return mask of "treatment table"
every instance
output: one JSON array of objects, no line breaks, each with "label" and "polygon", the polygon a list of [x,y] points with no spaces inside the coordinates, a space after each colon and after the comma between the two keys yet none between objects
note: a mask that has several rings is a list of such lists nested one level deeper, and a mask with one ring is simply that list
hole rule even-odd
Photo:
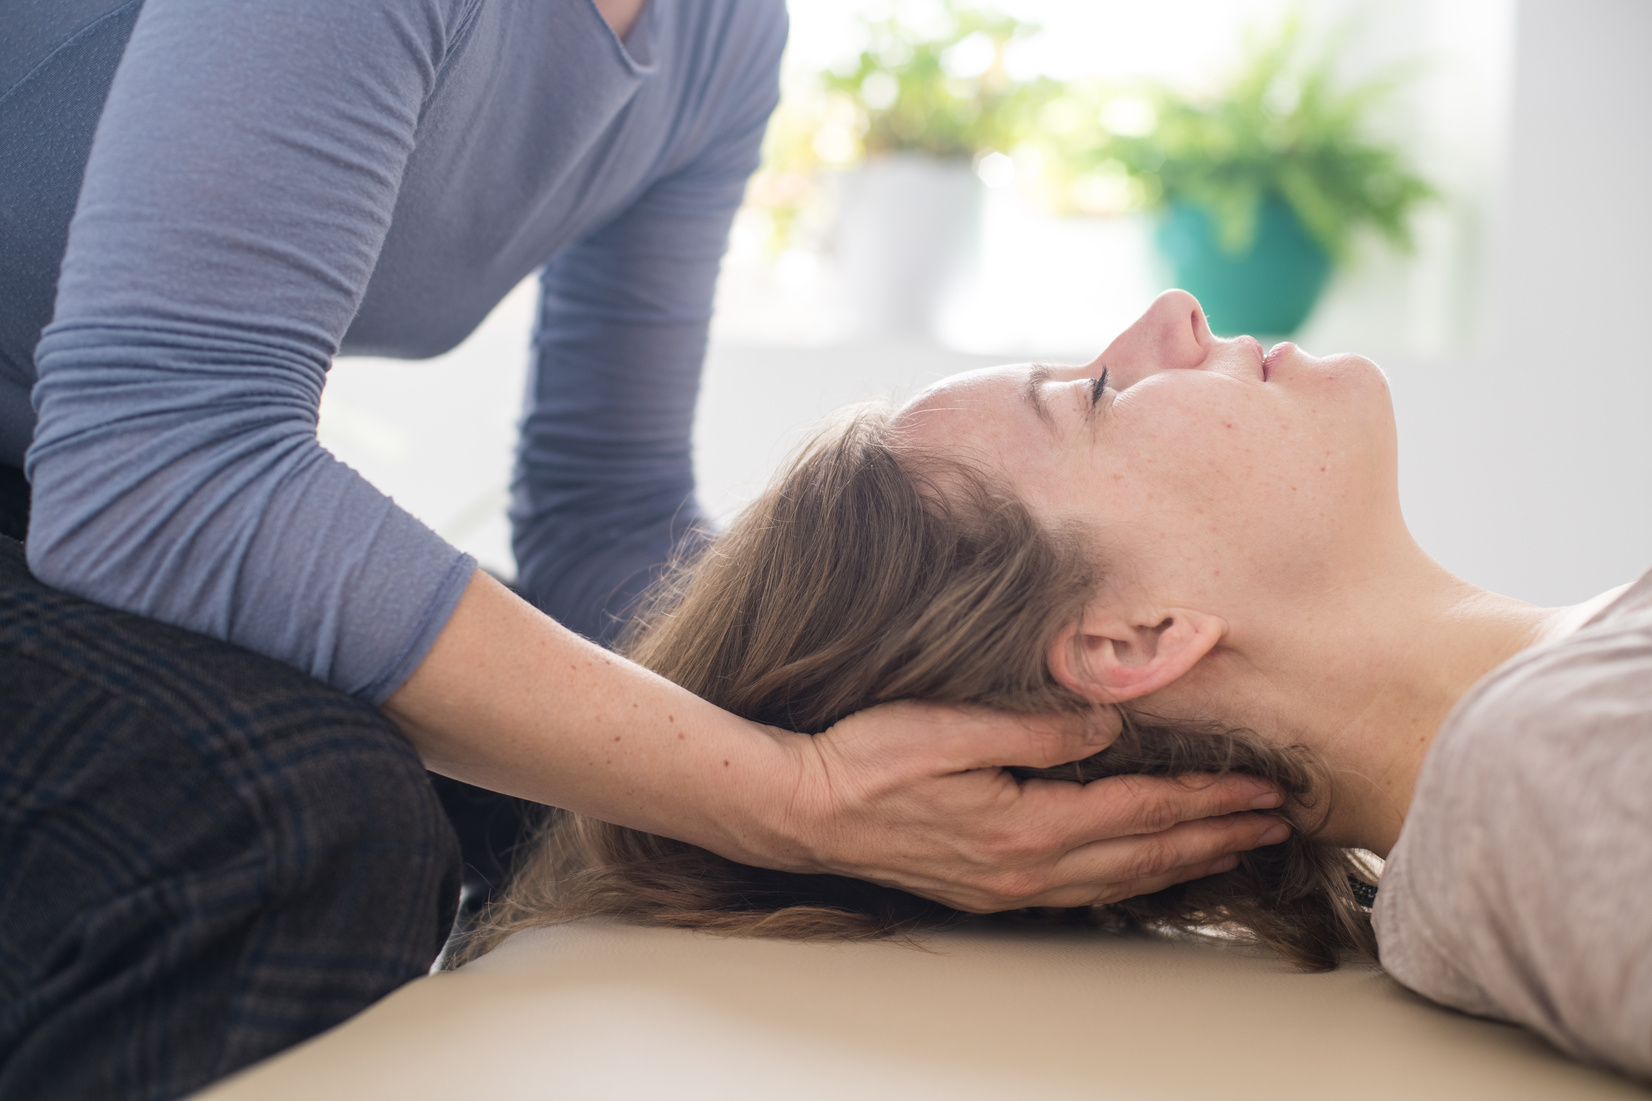
[{"label": "treatment table", "polygon": [[415,981],[338,1027],[196,1096],[198,1101],[459,1101],[687,1099],[974,1101],[1097,1099],[1124,1101],[1359,1099],[1542,1101],[1649,1101],[1652,1091],[1615,1075],[1572,1062],[1526,1031],[1433,1007],[1370,967],[1303,975],[1265,953],[1233,946],[1065,929],[991,929],[926,934],[907,943],[786,943],[592,922],[522,932],[470,966]]}]

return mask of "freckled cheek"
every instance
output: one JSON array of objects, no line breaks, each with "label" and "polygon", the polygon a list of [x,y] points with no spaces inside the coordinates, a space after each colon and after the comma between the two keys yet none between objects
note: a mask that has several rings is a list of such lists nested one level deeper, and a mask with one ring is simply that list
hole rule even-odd
[{"label": "freckled cheek", "polygon": [[1064,512],[1077,507],[1097,518],[1135,522],[1172,538],[1209,537],[1242,529],[1269,498],[1289,488],[1280,489],[1281,478],[1272,468],[1279,445],[1281,425],[1262,422],[1248,410],[1222,409],[1190,402],[1156,409],[1150,418],[1139,407],[1128,420],[1121,416],[1103,427],[1104,437],[1090,454],[1055,471],[1029,475],[1025,484],[1039,481],[1054,488],[1046,500]]},{"label": "freckled cheek", "polygon": [[1134,421],[1130,435],[1116,432],[1092,482],[1094,500],[1107,518],[1131,523],[1141,551],[1202,567],[1207,577],[1219,568],[1236,577],[1316,545],[1316,533],[1328,529],[1347,492],[1348,471],[1332,423],[1294,416],[1260,403],[1239,407],[1185,407],[1149,426],[1143,418]]}]

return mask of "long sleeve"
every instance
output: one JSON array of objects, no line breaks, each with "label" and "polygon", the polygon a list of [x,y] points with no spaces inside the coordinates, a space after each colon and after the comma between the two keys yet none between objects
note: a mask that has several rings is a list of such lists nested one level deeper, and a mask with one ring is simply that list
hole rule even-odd
[{"label": "long sleeve", "polygon": [[94,141],[62,268],[55,317],[37,348],[36,429],[27,464],[36,504],[27,550],[34,573],[58,588],[245,645],[376,703],[389,694],[421,659],[462,593],[474,565],[322,449],[314,436],[319,397],[328,366],[356,311],[384,241],[424,106],[471,4],[462,0],[148,0],[127,46]]},{"label": "long sleeve", "polygon": [[707,91],[737,109],[719,113],[720,124],[690,161],[661,179],[620,217],[557,256],[544,270],[528,400],[518,455],[511,513],[521,588],[530,599],[567,626],[595,639],[612,636],[622,614],[680,542],[704,521],[694,497],[691,445],[692,422],[718,267],[747,177],[756,168],[765,123],[778,97],[778,63],[785,36],[784,13],[774,7],[744,14],[762,17],[763,33],[747,35],[748,61],[727,67],[737,85]]}]

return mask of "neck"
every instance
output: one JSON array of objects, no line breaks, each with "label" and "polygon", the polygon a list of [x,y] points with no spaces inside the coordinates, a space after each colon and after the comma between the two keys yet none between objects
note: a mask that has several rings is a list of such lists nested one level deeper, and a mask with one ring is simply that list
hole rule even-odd
[{"label": "neck", "polygon": [[1387,855],[1402,829],[1422,763],[1447,715],[1474,683],[1520,651],[1575,629],[1616,594],[1611,592],[1575,608],[1540,608],[1479,589],[1450,574],[1419,551],[1399,564],[1337,589],[1349,597],[1321,602],[1313,618],[1285,639],[1235,640],[1223,650],[1228,673],[1249,687],[1240,693],[1246,715],[1233,716],[1259,732],[1271,730],[1317,751],[1332,772],[1331,808],[1322,836],[1330,842]]},{"label": "neck", "polygon": [[1396,617],[1388,622],[1394,629],[1377,638],[1358,667],[1338,670],[1347,687],[1319,707],[1313,737],[1333,772],[1332,817],[1327,824],[1327,839],[1387,855],[1402,829],[1420,769],[1438,731],[1453,708],[1477,681],[1514,655],[1540,641],[1551,628],[1560,611],[1539,608],[1470,586],[1435,566],[1438,574],[1412,589],[1404,627]]},{"label": "neck", "polygon": [[647,0],[593,0],[599,13],[622,43],[626,40],[646,4]]}]

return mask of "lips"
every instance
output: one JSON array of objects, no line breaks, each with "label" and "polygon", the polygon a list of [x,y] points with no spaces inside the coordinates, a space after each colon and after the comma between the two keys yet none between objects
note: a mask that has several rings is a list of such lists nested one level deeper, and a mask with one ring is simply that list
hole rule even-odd
[{"label": "lips", "polygon": [[1262,360],[1263,382],[1269,381],[1280,360],[1286,355],[1296,350],[1296,346],[1290,342],[1281,342],[1268,351]]}]

